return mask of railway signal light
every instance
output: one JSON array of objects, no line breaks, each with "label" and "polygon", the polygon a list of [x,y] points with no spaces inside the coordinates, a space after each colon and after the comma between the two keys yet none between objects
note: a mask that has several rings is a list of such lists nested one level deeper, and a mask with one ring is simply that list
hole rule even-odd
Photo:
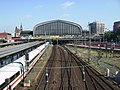
[{"label": "railway signal light", "polygon": [[46,79],[46,83],[48,83],[48,70],[46,66],[45,75]]},{"label": "railway signal light", "polygon": [[110,69],[108,68],[106,68],[106,76],[110,76]]},{"label": "railway signal light", "polygon": [[82,69],[83,77],[83,81],[85,81],[85,70],[83,65]]}]

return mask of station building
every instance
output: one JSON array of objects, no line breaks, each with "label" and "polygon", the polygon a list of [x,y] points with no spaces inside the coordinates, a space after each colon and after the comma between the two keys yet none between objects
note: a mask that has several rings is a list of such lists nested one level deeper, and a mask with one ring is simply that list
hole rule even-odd
[{"label": "station building", "polygon": [[62,37],[67,36],[71,36],[69,37],[78,36],[82,36],[82,27],[78,24],[73,22],[62,20],[53,20],[44,22],[38,24],[33,27],[33,36],[36,37],[47,36],[45,35],[50,36],[58,36],[56,35],[60,36],[64,36]]}]

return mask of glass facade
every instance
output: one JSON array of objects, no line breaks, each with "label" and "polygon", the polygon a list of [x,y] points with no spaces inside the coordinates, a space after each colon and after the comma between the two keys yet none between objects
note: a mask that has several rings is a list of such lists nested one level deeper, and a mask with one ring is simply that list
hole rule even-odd
[{"label": "glass facade", "polygon": [[97,34],[103,34],[104,32],[105,24],[101,22],[94,22],[89,24],[90,30],[92,35]]},{"label": "glass facade", "polygon": [[61,20],[51,20],[53,21],[49,21],[38,24],[34,26],[33,31],[33,35],[35,36],[46,35],[44,34],[49,35],[58,35],[62,36],[67,35],[81,35],[82,33],[82,27],[78,24],[72,22]]}]

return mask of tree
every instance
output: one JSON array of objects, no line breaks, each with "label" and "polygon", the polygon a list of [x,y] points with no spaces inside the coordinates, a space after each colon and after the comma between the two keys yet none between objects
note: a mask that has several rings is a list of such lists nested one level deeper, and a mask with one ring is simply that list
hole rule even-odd
[{"label": "tree", "polygon": [[111,40],[112,32],[110,31],[106,32],[105,31],[104,37],[106,40],[110,42]]}]

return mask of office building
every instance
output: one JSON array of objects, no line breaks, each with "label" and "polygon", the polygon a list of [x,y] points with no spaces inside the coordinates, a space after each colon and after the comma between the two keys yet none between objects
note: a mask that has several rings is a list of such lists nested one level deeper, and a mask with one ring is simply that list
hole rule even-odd
[{"label": "office building", "polygon": [[91,22],[93,23],[89,23],[89,29],[91,33],[91,35],[94,35],[92,36],[102,34],[104,33],[105,24],[102,22]]},{"label": "office building", "polygon": [[115,32],[120,28],[120,21],[116,21],[118,22],[114,22],[113,29],[114,33]]}]

